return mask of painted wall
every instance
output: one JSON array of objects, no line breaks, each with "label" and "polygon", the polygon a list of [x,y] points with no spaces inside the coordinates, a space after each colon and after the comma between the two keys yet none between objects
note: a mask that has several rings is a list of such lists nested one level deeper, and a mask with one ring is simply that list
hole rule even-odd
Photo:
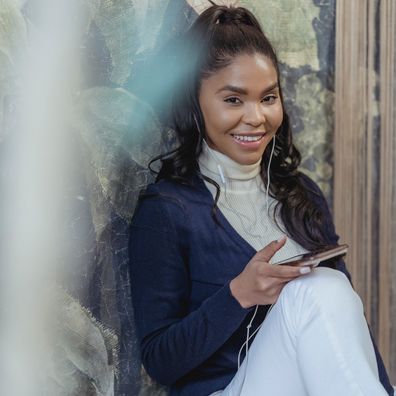
[{"label": "painted wall", "polygon": [[[55,369],[52,394],[64,392],[71,395],[98,394],[97,388],[105,395],[163,395],[165,390],[150,382],[146,376],[142,377],[133,323],[128,266],[128,224],[132,216],[139,190],[154,179],[146,169],[148,161],[164,147],[170,147],[174,142],[172,133],[161,128],[158,115],[151,105],[157,89],[144,76],[148,77],[147,68],[163,44],[189,27],[207,2],[192,0],[85,0],[81,2],[85,31],[80,53],[80,90],[76,94],[75,106],[70,124],[70,144],[75,153],[69,171],[76,176],[68,187],[69,219],[65,231],[71,234],[74,240],[72,262],[62,264],[72,268],[58,292],[60,302],[59,317],[71,325],[67,327],[75,334],[74,342],[67,334],[57,341],[53,364]],[[277,49],[280,60],[286,107],[291,117],[296,143],[303,155],[303,169],[318,182],[330,201],[332,188],[332,143],[334,84],[335,0],[279,0],[263,2],[259,0],[244,0],[239,3],[249,8],[256,14]],[[29,32],[37,24],[34,1],[0,0],[0,153],[5,152],[11,139],[14,122],[13,109],[18,101],[17,77],[12,67],[17,52],[28,42]],[[156,68],[155,80],[158,84],[169,71]],[[88,334],[95,341],[93,349],[89,349]]]}]

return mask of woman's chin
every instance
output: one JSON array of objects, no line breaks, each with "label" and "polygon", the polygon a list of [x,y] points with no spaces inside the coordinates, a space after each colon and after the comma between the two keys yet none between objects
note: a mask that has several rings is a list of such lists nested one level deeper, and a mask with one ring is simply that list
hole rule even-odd
[{"label": "woman's chin", "polygon": [[231,157],[233,160],[241,165],[251,165],[255,164],[261,160],[263,153],[259,152],[260,153],[252,153],[246,154],[248,153],[242,153],[242,156],[240,153],[236,154]]}]

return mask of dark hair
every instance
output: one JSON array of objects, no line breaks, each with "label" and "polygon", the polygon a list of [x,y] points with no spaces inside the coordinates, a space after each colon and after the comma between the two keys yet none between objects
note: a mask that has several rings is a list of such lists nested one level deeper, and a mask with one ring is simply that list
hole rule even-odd
[{"label": "dark hair", "polygon": [[[254,15],[248,10],[242,7],[224,6],[216,5],[211,1],[213,5],[204,11],[180,40],[178,48],[178,60],[184,64],[183,72],[178,75],[178,85],[175,89],[171,106],[170,116],[171,126],[176,133],[179,145],[176,149],[153,159],[150,164],[159,159],[163,162],[156,181],[164,178],[185,184],[190,184],[193,175],[197,175],[215,185],[217,191],[212,213],[216,221],[216,205],[219,197],[220,189],[218,183],[199,172],[198,159],[202,149],[202,140],[205,134],[205,124],[198,100],[201,80],[208,77],[230,64],[236,55],[259,53],[269,58],[275,67],[279,79],[278,59],[274,50]],[[304,177],[297,169],[301,161],[301,155],[293,143],[288,116],[284,111],[283,120],[276,134],[276,143],[270,169],[270,195],[279,201],[276,207],[290,236],[307,249],[317,249],[327,244],[326,238],[323,232],[324,216],[312,198],[312,194],[318,194],[304,183]],[[265,170],[269,160],[272,145],[269,144],[263,154],[261,165],[261,176],[265,182],[267,177]],[[283,103],[282,91],[279,83],[280,97]]]}]

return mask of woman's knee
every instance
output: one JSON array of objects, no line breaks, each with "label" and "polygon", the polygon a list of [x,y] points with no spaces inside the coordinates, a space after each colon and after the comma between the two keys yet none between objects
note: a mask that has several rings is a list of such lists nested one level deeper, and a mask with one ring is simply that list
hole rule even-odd
[{"label": "woman's knee", "polygon": [[319,267],[314,269],[309,275],[302,276],[289,282],[282,291],[281,296],[288,298],[292,298],[295,303],[299,301],[305,305],[309,303],[314,303],[331,310],[334,306],[338,311],[341,308],[347,311],[363,311],[363,306],[359,297],[353,289],[347,277],[340,271],[325,267]]}]

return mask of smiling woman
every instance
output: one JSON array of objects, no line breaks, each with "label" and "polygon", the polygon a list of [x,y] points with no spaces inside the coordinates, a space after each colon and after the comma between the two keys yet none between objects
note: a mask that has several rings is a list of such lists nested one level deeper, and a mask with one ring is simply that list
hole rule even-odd
[{"label": "smiling woman", "polygon": [[326,201],[317,185],[299,170],[301,157],[293,142],[292,134],[284,107],[276,54],[253,14],[244,8],[213,5],[203,12],[182,39],[182,55],[177,60],[187,68],[179,77],[178,86],[173,96],[170,116],[179,144],[176,149],[153,160],[161,159],[162,164],[156,180],[142,193],[132,221],[129,246],[134,310],[143,364],[149,375],[159,382],[169,386],[171,395],[206,396],[216,393],[226,396],[267,394],[273,396],[393,395],[385,369],[366,322],[360,299],[352,288],[349,273],[342,259],[325,261],[316,268],[271,264],[295,255],[337,244],[338,239]]}]

